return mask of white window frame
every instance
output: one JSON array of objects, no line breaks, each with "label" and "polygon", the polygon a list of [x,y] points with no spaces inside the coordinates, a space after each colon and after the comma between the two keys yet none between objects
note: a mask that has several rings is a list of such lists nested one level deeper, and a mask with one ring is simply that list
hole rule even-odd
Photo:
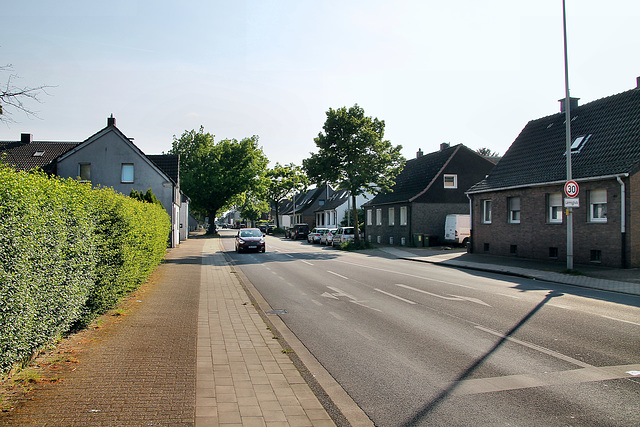
[{"label": "white window frame", "polygon": [[562,193],[551,193],[547,195],[547,221],[554,224],[563,222],[563,218],[562,214],[563,208],[563,200]]},{"label": "white window frame", "polygon": [[380,209],[376,209],[376,225],[380,226],[381,224],[382,226],[382,209],[378,208]]},{"label": "white window frame", "polygon": [[491,199],[484,199],[486,200],[482,200],[482,222],[485,224],[491,224],[492,222],[492,203]]},{"label": "white window frame", "polygon": [[367,209],[367,225],[373,225],[373,219],[372,217],[373,213],[372,209]]},{"label": "white window frame", "polygon": [[[121,183],[134,183],[134,177],[135,179],[134,170],[134,164],[132,163],[122,163],[121,166]],[[129,174],[129,170],[130,172],[130,177]]]},{"label": "white window frame", "polygon": [[400,209],[400,225],[402,226],[406,226],[407,224],[407,207],[405,206],[401,206]]},{"label": "white window frame", "polygon": [[[443,179],[444,184],[444,188],[449,189],[457,189],[457,175],[455,174],[444,174]],[[447,182],[448,178],[451,182]]]},{"label": "white window frame", "polygon": [[509,223],[516,224],[520,224],[521,206],[521,199],[518,195],[518,197],[509,197],[508,199],[509,219]]},{"label": "white window frame", "polygon": [[390,226],[394,226],[395,224],[395,210],[393,207],[389,207],[391,208],[388,208],[388,216],[389,214],[388,221],[388,225]]},{"label": "white window frame", "polygon": [[589,192],[589,221],[597,223],[607,223],[607,189],[602,189],[600,190],[593,190]]}]

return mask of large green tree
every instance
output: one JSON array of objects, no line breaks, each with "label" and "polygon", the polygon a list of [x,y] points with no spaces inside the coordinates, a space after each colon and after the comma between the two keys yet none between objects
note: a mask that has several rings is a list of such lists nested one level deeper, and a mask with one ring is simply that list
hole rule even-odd
[{"label": "large green tree", "polygon": [[[384,138],[385,121],[365,116],[364,110],[357,104],[350,108],[329,109],[326,114],[327,118],[322,131],[314,140],[318,149],[318,153],[312,153],[310,158],[303,160],[303,166],[312,181],[318,184],[328,183],[349,191],[352,198],[353,217],[357,226],[358,223],[356,196],[366,193],[375,194],[388,191],[394,184],[395,177],[400,173],[405,160],[400,153],[401,145],[394,146]],[[359,244],[359,233],[355,233],[356,244]]]},{"label": "large green tree", "polygon": [[192,207],[197,211],[208,216],[210,225],[208,233],[215,232],[215,219],[219,211],[239,201],[239,196],[248,191],[253,191],[264,185],[264,176],[268,160],[258,143],[258,137],[254,136],[245,138],[239,141],[235,139],[226,139],[215,143],[213,134],[205,133],[202,126],[198,131],[193,130],[184,132],[180,138],[175,137],[169,154],[180,154],[180,183],[182,191],[191,199]]},{"label": "large green tree", "polygon": [[267,176],[269,180],[268,189],[268,196],[269,200],[275,207],[276,223],[276,227],[280,228],[279,217],[279,204],[296,192],[300,190],[304,190],[308,185],[308,178],[303,172],[301,167],[294,164],[281,165],[277,162],[275,166],[267,171]]}]

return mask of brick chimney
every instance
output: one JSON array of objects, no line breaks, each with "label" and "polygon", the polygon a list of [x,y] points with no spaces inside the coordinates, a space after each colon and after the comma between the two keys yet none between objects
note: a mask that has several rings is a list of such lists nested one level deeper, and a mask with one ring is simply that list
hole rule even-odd
[{"label": "brick chimney", "polygon": [[444,142],[440,144],[440,151],[442,151],[446,149],[450,148],[450,144],[448,143],[444,143]]},{"label": "brick chimney", "polygon": [[116,122],[116,121],[112,113],[111,115],[107,121],[107,126],[114,126],[115,128]]},{"label": "brick chimney", "polygon": [[22,133],[21,136],[21,143],[25,143],[28,144],[32,142],[33,142],[33,138],[32,134],[26,133]]},{"label": "brick chimney", "polygon": [[423,156],[423,152],[419,147],[419,149],[416,154],[416,158],[419,158]]},{"label": "brick chimney", "polygon": [[[578,101],[580,98],[569,97],[570,105],[570,109],[572,110],[578,107]],[[563,98],[559,100],[560,104],[560,111],[561,113],[565,112],[565,106],[566,98]]]}]

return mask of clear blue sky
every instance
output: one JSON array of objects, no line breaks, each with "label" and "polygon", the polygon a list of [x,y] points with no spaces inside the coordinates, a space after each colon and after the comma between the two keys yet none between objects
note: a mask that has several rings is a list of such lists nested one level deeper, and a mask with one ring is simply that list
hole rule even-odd
[{"label": "clear blue sky", "polygon": [[[503,154],[529,120],[559,112],[558,99],[564,97],[564,75],[561,0],[514,1],[372,0],[251,0],[215,1],[113,0],[106,2],[84,0],[24,0],[5,2],[1,9],[0,65],[12,64],[20,86],[52,85],[40,103],[26,104],[39,113],[36,119],[16,113],[11,117],[18,123],[0,124],[0,140],[18,140],[20,133],[32,133],[35,140],[82,141],[105,126],[107,117],[113,113],[118,127],[148,155],[170,150],[173,136],[203,126],[218,139],[259,135],[263,149],[272,162],[298,164],[316,150],[313,139],[322,129],[327,109],[358,104],[370,115],[386,121],[386,139],[403,146],[403,154],[410,159],[420,147],[426,153],[437,150],[441,142],[462,143],[471,148],[488,147]],[[640,2],[636,0],[567,0],[570,90],[583,103],[631,89],[640,75]],[[0,74],[0,82],[6,83],[7,73]]]}]

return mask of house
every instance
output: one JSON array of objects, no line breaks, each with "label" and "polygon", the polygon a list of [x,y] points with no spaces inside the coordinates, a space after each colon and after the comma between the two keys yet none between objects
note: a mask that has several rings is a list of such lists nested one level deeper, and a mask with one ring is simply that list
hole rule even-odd
[{"label": "house", "polygon": [[77,178],[89,182],[94,186],[111,187],[118,192],[129,195],[132,189],[143,193],[150,189],[163,205],[171,219],[172,227],[169,241],[172,248],[187,237],[189,199],[181,193],[179,186],[179,157],[175,155],[147,156],[115,126],[115,120],[112,115],[107,121],[107,126],[83,142],[47,142],[33,141],[31,134],[21,134],[21,141],[0,142],[1,161],[19,170],[28,170],[39,168],[50,174],[66,178]]},{"label": "house", "polygon": [[416,158],[407,161],[390,192],[377,194],[372,200],[364,204],[366,220],[365,225],[365,238],[371,242],[394,245],[422,245],[424,241],[433,244],[444,239],[444,229],[446,214],[470,214],[469,200],[465,193],[471,186],[484,178],[495,167],[494,163],[472,150],[461,144],[453,146],[443,143],[438,151],[424,155],[420,149]]},{"label": "house", "polygon": [[[317,227],[338,228],[346,213],[352,211],[350,192],[346,190],[338,190],[333,193],[323,205],[319,206],[315,213],[316,217],[315,223]],[[368,195],[360,195],[356,197],[356,205],[359,209],[372,196]],[[364,218],[358,218],[361,222]],[[353,225],[353,219],[351,219],[351,225]]]},{"label": "house", "polygon": [[636,88],[579,106],[575,98],[571,99],[571,178],[579,184],[579,192],[576,198],[579,207],[564,209],[564,185],[567,180],[567,159],[566,126],[563,99],[561,103],[561,112],[529,122],[524,128],[492,172],[468,191],[472,204],[472,251],[480,253],[562,261],[567,259],[567,213],[572,214],[573,261],[579,264],[595,264],[612,267],[640,267],[640,77]]},{"label": "house", "polygon": [[144,192],[150,189],[166,209],[171,221],[170,246],[177,247],[180,241],[180,211],[182,196],[179,186],[179,159],[178,155],[147,156],[127,137],[117,128],[115,119],[112,115],[107,121],[107,126],[58,158],[56,167],[58,176],[74,178],[91,182],[93,186],[111,187],[116,191],[127,195],[133,190]]},{"label": "house", "polygon": [[316,210],[323,206],[333,193],[333,189],[328,185],[324,185],[307,191],[299,193],[293,196],[291,200],[287,200],[280,203],[278,211],[280,216],[279,221],[281,227],[286,229],[292,226],[293,224],[304,223],[308,224],[310,228],[316,227]]}]

